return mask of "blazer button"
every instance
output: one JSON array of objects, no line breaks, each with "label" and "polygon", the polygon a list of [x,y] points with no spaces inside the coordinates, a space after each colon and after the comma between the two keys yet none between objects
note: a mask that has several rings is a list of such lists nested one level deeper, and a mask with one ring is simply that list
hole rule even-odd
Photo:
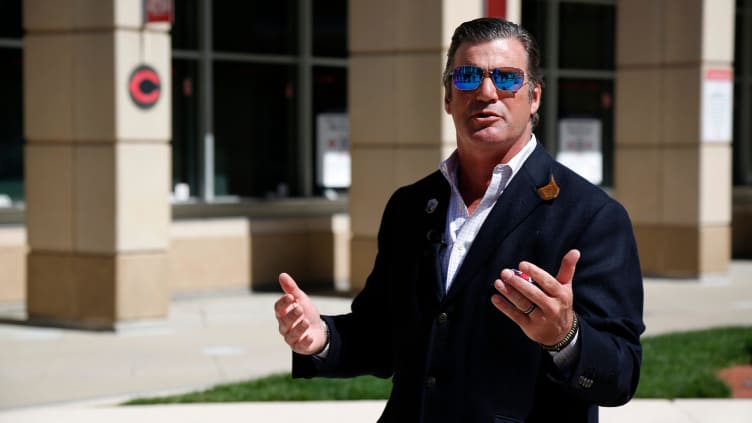
[{"label": "blazer button", "polygon": [[428,389],[431,389],[435,387],[437,381],[435,376],[428,376],[426,379],[425,383],[425,387]]},{"label": "blazer button", "polygon": [[443,312],[438,315],[437,320],[440,325],[445,325],[448,321],[448,314]]}]

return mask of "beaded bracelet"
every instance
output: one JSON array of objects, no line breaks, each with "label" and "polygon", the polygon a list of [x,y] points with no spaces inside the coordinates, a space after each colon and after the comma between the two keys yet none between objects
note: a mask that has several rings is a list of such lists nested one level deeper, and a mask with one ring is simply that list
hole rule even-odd
[{"label": "beaded bracelet", "polygon": [[576,312],[574,315],[572,326],[565,336],[561,341],[554,345],[541,345],[547,351],[558,352],[560,351],[570,344],[574,336],[577,332],[579,328],[579,322]]}]

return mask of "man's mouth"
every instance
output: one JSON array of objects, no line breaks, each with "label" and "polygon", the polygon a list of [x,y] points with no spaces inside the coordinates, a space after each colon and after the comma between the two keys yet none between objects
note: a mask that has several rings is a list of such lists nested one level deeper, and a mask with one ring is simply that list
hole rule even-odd
[{"label": "man's mouth", "polygon": [[496,118],[500,118],[498,117],[500,116],[493,112],[487,111],[481,111],[483,112],[474,113],[472,117],[476,119],[483,119]]}]

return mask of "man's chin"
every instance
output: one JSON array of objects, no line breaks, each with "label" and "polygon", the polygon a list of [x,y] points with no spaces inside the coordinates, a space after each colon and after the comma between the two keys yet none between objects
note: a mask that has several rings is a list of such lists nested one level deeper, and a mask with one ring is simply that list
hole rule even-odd
[{"label": "man's chin", "polygon": [[509,138],[509,134],[505,131],[501,131],[496,128],[485,128],[480,130],[476,131],[472,134],[471,139],[476,143],[493,145],[496,144],[503,144]]},{"label": "man's chin", "polygon": [[509,127],[500,128],[496,126],[488,126],[474,131],[469,138],[475,143],[486,144],[490,146],[497,145],[506,145],[517,141],[523,138],[529,138],[524,137],[525,131],[523,130],[519,132],[515,131],[511,131]]}]

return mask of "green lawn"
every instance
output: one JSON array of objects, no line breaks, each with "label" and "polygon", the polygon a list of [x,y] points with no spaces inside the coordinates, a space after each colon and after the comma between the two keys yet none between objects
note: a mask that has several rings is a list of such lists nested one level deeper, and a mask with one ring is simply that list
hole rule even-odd
[{"label": "green lawn", "polygon": [[734,327],[670,334],[643,339],[643,365],[641,371],[641,379],[636,396],[643,398],[725,398],[730,397],[730,389],[715,376],[720,369],[740,364],[752,364],[752,327]]},{"label": "green lawn", "polygon": [[[729,388],[716,378],[717,370],[737,364],[752,364],[752,327],[734,327],[670,334],[643,339],[644,352],[641,379],[636,396],[642,398],[725,398],[730,396]],[[173,396],[131,400],[125,405],[148,404],[214,402],[262,401],[360,400],[371,399],[387,399],[391,388],[391,381],[370,377],[339,380],[326,379],[292,380],[288,374],[278,374],[259,379],[238,383],[219,385],[208,390]]]}]

